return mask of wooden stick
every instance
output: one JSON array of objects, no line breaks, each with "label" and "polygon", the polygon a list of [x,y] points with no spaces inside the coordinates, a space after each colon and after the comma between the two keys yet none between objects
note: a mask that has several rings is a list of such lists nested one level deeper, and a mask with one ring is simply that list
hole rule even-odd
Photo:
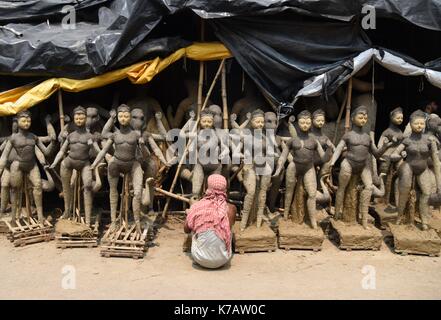
[{"label": "wooden stick", "polygon": [[165,195],[166,196],[182,201],[188,203],[190,203],[190,200],[187,198],[181,195],[172,193],[172,192],[167,191],[157,187],[155,187],[154,190]]},{"label": "wooden stick", "polygon": [[58,91],[58,105],[59,109],[60,125],[60,133],[63,132],[65,124],[65,119],[63,103],[62,96],[62,92],[61,87]]},{"label": "wooden stick", "polygon": [[348,91],[346,91],[344,99],[340,108],[339,114],[336,123],[334,135],[333,142],[334,146],[336,144],[337,136],[340,126],[342,116],[345,109],[348,96]]},{"label": "wooden stick", "polygon": [[352,78],[349,79],[348,88],[348,92],[347,97],[348,95],[346,107],[345,126],[345,133],[347,133],[350,129],[350,114],[351,110],[352,94]]},{"label": "wooden stick", "polygon": [[226,80],[226,68],[225,63],[222,69],[222,80],[221,85],[222,83],[222,89],[221,87],[222,93],[223,113],[223,123],[224,129],[228,129],[228,110],[227,99]]},{"label": "wooden stick", "polygon": [[[198,87],[197,106],[197,117],[201,116],[200,115],[202,104],[203,80],[204,82],[204,62],[200,60],[199,67],[199,78]],[[201,18],[201,33],[200,37],[202,43],[204,40],[204,31],[205,27],[203,18],[202,20]]]},{"label": "wooden stick", "polygon": [[[179,163],[171,186],[169,192],[173,193],[173,190],[177,182],[180,172],[182,166],[188,151],[193,139],[192,135],[196,132],[200,119],[198,115],[196,123],[191,132],[190,138],[187,144]],[[200,111],[203,111],[207,104],[213,90],[216,82],[220,74],[226,59],[222,59],[216,74],[213,80],[206,96],[203,104]],[[170,201],[171,198],[168,198],[164,207],[162,217],[164,218],[166,217]]]}]

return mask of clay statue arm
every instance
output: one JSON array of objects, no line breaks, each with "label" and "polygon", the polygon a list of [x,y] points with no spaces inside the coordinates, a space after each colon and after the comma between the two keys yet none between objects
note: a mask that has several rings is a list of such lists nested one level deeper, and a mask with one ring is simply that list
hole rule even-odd
[{"label": "clay statue arm", "polygon": [[380,158],[387,149],[392,145],[392,141],[388,141],[390,140],[386,137],[384,137],[382,146],[379,148],[376,147],[375,143],[373,138],[371,136],[371,151],[375,158]]},{"label": "clay statue arm", "polygon": [[321,161],[324,162],[325,162],[327,157],[327,153],[323,150],[323,148],[320,143],[316,140],[317,146],[317,151],[319,155]]},{"label": "clay statue arm", "polygon": [[431,138],[433,139],[430,139],[431,145],[432,156],[435,178],[437,186],[437,191],[441,193],[441,164],[439,158],[437,144],[435,138]]},{"label": "clay statue arm", "polygon": [[187,101],[184,100],[179,104],[177,109],[176,112],[175,117],[172,116],[171,113],[169,114],[170,120],[173,120],[170,123],[174,128],[179,127],[180,123],[181,124],[184,117],[185,113],[192,105],[193,104],[188,104]]},{"label": "clay statue arm", "polygon": [[49,136],[51,140],[55,141],[57,137],[56,132],[51,121],[52,121],[52,119],[50,115],[48,114],[45,118],[46,127],[48,135]]},{"label": "clay statue arm", "polygon": [[0,152],[2,152],[5,148],[7,144],[8,140],[6,139],[9,137],[5,137],[5,138],[2,142],[0,146]]},{"label": "clay statue arm", "polygon": [[384,140],[385,136],[383,135],[381,135],[378,143],[378,148],[381,148],[383,145],[384,144]]},{"label": "clay statue arm", "polygon": [[93,141],[93,146],[96,152],[99,153],[101,152],[101,149],[97,141]]},{"label": "clay statue arm", "polygon": [[103,128],[102,133],[102,137],[108,139],[112,132],[116,119],[116,112],[115,110],[111,110],[110,112],[110,116]]},{"label": "clay statue arm", "polygon": [[94,170],[97,165],[103,160],[106,154],[109,150],[114,142],[113,139],[114,138],[109,138],[106,142],[103,148],[98,154],[95,160],[91,166],[91,170]]},{"label": "clay statue arm", "polygon": [[159,131],[160,135],[163,135],[161,136],[166,137],[167,135],[167,130],[166,130],[162,121],[162,116],[163,116],[161,112],[157,112],[156,111],[155,116],[157,127]]},{"label": "clay statue arm", "polygon": [[65,154],[67,151],[69,145],[69,141],[66,139],[61,148],[60,149],[60,150],[56,156],[54,161],[50,167],[52,169],[54,169],[62,159]]},{"label": "clay statue arm", "polygon": [[[163,154],[161,150],[157,144],[152,136],[149,136],[147,140],[153,152],[164,165],[168,166],[168,163]],[[141,145],[141,149],[147,149],[145,145],[144,146],[143,148]]]},{"label": "clay statue arm", "polygon": [[405,146],[404,144],[400,144],[394,151],[390,156],[390,160],[394,162],[396,162],[400,160],[406,156],[404,155],[403,157],[403,152],[405,155]]},{"label": "clay statue arm", "polygon": [[12,148],[12,144],[8,139],[4,150],[0,158],[0,175],[4,168],[5,168],[10,151],[11,153]]},{"label": "clay statue arm", "polygon": [[51,137],[51,141],[49,145],[46,147],[43,143],[38,137],[37,140],[37,147],[41,150],[45,157],[47,157],[51,154],[54,147],[54,137]]},{"label": "clay statue arm", "polygon": [[[277,168],[273,176],[279,176],[284,165],[287,159],[289,152],[289,146],[285,144],[282,144],[282,150],[283,150],[280,156],[277,164]],[[291,145],[291,144],[292,143],[288,144]]]},{"label": "clay statue arm", "polygon": [[343,151],[343,150],[346,146],[346,144],[344,140],[342,139],[337,146],[333,155],[330,162],[330,166],[334,166],[338,159],[341,155]]},{"label": "clay statue arm", "polygon": [[296,138],[297,136],[297,131],[294,125],[295,117],[290,115],[288,123],[288,127],[290,135],[292,138]]}]

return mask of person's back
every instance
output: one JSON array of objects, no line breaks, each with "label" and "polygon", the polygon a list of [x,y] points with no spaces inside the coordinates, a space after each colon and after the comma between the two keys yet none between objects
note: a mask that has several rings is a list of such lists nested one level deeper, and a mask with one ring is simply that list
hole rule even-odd
[{"label": "person's back", "polygon": [[231,228],[234,223],[236,214],[236,208],[234,205],[227,203],[226,193],[227,181],[222,175],[216,174],[208,176],[207,185],[207,189],[204,198],[194,203],[189,210],[184,228],[185,233],[193,232],[192,240],[191,253],[194,261],[201,266],[208,268],[218,268],[223,266],[231,259],[232,253],[231,242],[232,238],[231,233]]}]

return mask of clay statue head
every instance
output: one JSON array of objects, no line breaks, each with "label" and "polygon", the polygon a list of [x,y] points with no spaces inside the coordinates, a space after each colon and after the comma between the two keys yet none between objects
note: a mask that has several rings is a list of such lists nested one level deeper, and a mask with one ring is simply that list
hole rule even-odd
[{"label": "clay statue head", "polygon": [[421,133],[425,130],[426,122],[426,117],[424,112],[420,110],[417,110],[413,112],[410,117],[410,125],[413,133]]},{"label": "clay statue head", "polygon": [[204,110],[201,112],[200,119],[200,125],[201,129],[212,129],[214,125],[214,116],[212,112],[208,110]]},{"label": "clay statue head", "polygon": [[351,115],[352,123],[358,127],[362,127],[367,124],[368,118],[368,111],[366,107],[364,106],[359,106],[353,111]]},{"label": "clay statue head", "polygon": [[140,130],[140,132],[143,128],[145,123],[145,119],[143,110],[139,108],[133,108],[135,109],[131,110],[131,119],[130,123],[131,127],[135,130]]},{"label": "clay statue head", "polygon": [[313,115],[312,115],[314,127],[320,129],[324,126],[325,122],[325,112],[321,109],[317,109],[319,110],[314,111]]},{"label": "clay statue head", "polygon": [[431,132],[439,135],[441,132],[441,119],[438,115],[434,114],[430,114],[427,120],[427,130]]},{"label": "clay statue head", "polygon": [[278,125],[278,121],[276,113],[272,112],[266,112],[265,115],[265,128],[268,129],[276,130]]},{"label": "clay statue head", "polygon": [[95,126],[100,120],[100,118],[98,110],[96,107],[87,107],[86,112],[87,119],[86,122],[86,126],[87,128],[91,128]]},{"label": "clay statue head", "polygon": [[86,109],[81,106],[77,106],[73,111],[73,120],[75,125],[80,128],[80,127],[84,127],[86,125],[87,115]]},{"label": "clay statue head", "polygon": [[17,124],[19,129],[25,130],[29,130],[29,129],[31,125],[31,115],[29,111],[25,110],[26,111],[22,111],[17,114]]},{"label": "clay statue head", "polygon": [[17,119],[15,116],[12,120],[12,133],[17,133],[18,131],[18,126]]},{"label": "clay statue head", "polygon": [[252,112],[251,117],[250,123],[252,128],[255,129],[263,129],[265,125],[265,116],[264,112],[260,109],[257,109]]},{"label": "clay statue head", "polygon": [[131,121],[131,114],[130,109],[127,105],[123,104],[117,108],[117,115],[119,124],[123,126],[129,126]]},{"label": "clay statue head", "polygon": [[208,107],[208,110],[211,111],[214,116],[214,127],[219,128],[221,128],[223,119],[222,117],[223,113],[221,107],[217,105],[213,104]]},{"label": "clay statue head", "polygon": [[398,126],[402,124],[403,120],[403,112],[402,108],[398,107],[394,109],[390,112],[390,121],[394,124]]},{"label": "clay statue head", "polygon": [[307,132],[310,130],[312,122],[311,113],[308,111],[307,110],[303,110],[298,114],[297,119],[299,129],[303,132]]}]

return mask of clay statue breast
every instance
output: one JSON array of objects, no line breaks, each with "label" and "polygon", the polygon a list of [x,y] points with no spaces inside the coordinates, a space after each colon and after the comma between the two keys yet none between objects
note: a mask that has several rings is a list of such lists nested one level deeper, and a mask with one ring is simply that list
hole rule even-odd
[{"label": "clay statue breast", "polygon": [[361,146],[369,148],[371,143],[370,136],[366,133],[358,134],[354,132],[349,132],[345,138],[344,136],[344,139],[348,147],[349,148],[359,146]]},{"label": "clay statue breast", "polygon": [[24,162],[33,161],[35,153],[34,149],[36,144],[36,140],[37,138],[34,134],[30,134],[26,136],[15,134],[11,139],[11,143],[17,154],[20,160]]},{"label": "clay statue breast", "polygon": [[83,133],[81,134],[75,131],[71,133],[70,133],[68,137],[69,143],[72,144],[86,144],[86,146],[88,142],[93,136],[89,133]]},{"label": "clay statue breast", "polygon": [[407,138],[403,140],[403,144],[405,145],[405,150],[407,153],[408,157],[413,158],[425,158],[429,157],[430,153],[430,149],[429,147],[430,141],[426,137],[422,137],[422,138],[418,140],[414,140],[410,138]]},{"label": "clay statue breast", "polygon": [[127,134],[122,134],[122,133],[118,131],[119,132],[114,133],[113,140],[116,146],[117,145],[125,144],[132,145],[136,145],[140,135],[135,131],[133,131]]},{"label": "clay statue breast", "polygon": [[394,131],[390,129],[386,129],[383,134],[389,141],[393,141],[394,136],[398,142],[394,142],[392,146],[398,146],[401,142],[403,139],[403,133],[400,131]]}]

